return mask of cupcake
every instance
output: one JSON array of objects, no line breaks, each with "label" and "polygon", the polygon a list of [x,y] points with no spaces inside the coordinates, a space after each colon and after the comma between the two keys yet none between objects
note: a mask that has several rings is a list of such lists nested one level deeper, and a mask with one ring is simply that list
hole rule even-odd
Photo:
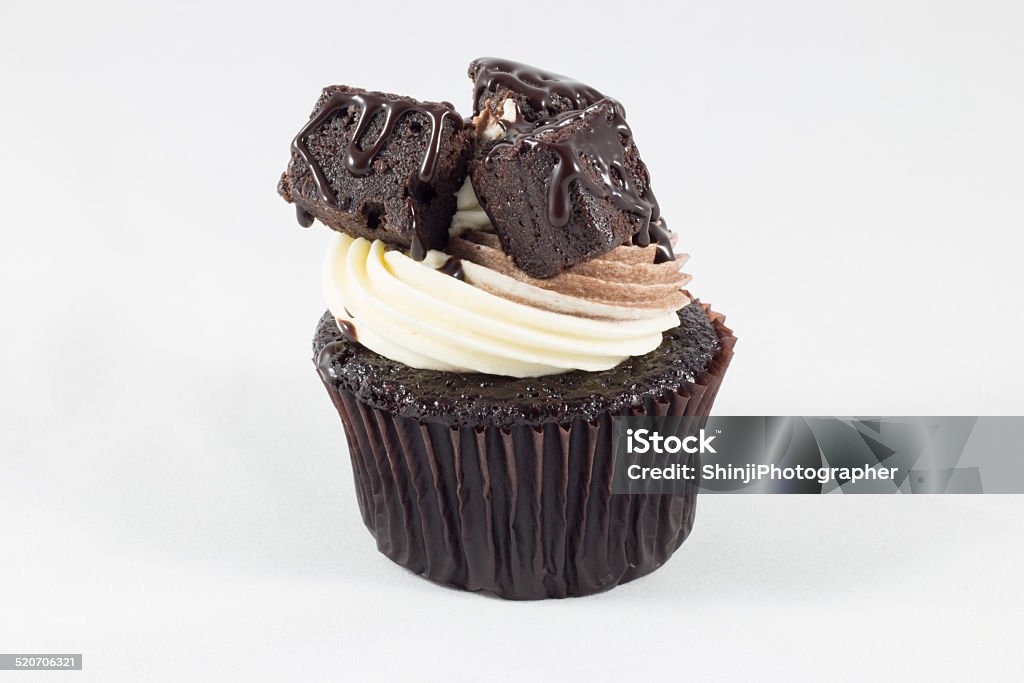
[{"label": "cupcake", "polygon": [[735,338],[720,315],[691,297],[677,239],[663,219],[622,105],[588,85],[522,64],[487,57],[472,62],[473,116],[465,120],[451,105],[344,86],[326,87],[292,145],[292,156],[277,188],[307,228],[316,220],[336,231],[323,264],[323,288],[328,310],[317,325],[313,347],[315,365],[344,426],[362,518],[382,553],[397,563],[436,582],[515,599],[580,596],[605,590],[658,569],[693,529],[696,488],[682,494],[612,494],[616,417],[642,415],[706,419],[731,357]]}]

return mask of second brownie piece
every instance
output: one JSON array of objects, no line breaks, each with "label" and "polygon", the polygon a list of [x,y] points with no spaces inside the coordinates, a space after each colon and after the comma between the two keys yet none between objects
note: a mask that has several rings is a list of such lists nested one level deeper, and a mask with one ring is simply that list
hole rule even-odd
[{"label": "second brownie piece", "polygon": [[471,175],[472,185],[506,252],[527,275],[539,278],[552,277],[574,265],[604,253],[638,235],[638,244],[650,242],[650,221],[659,219],[659,208],[650,187],[648,171],[640,157],[619,105],[611,100],[603,100],[583,110],[566,113],[524,134],[511,134],[491,147],[484,157],[473,164]]},{"label": "second brownie piece", "polygon": [[293,140],[291,160],[277,190],[288,201],[296,205],[300,224],[309,225],[314,217],[335,230],[411,248],[414,253],[444,246],[455,207],[455,194],[465,178],[467,161],[472,151],[472,138],[461,117],[449,103],[421,102],[408,97],[341,86],[325,87],[308,123]]}]

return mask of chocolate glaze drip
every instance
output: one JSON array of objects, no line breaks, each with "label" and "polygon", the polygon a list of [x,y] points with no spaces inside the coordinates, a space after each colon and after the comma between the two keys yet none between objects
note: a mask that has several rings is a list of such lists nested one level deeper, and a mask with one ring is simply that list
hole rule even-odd
[{"label": "chocolate glaze drip", "polygon": [[668,229],[667,223],[663,218],[659,218],[649,223],[648,230],[641,233],[634,237],[633,242],[636,246],[644,247],[648,246],[653,238],[657,245],[654,263],[657,264],[675,260],[675,257],[671,241],[671,235]]},{"label": "chocolate glaze drip", "polygon": [[340,378],[335,371],[332,362],[333,358],[345,353],[348,343],[356,344],[358,339],[354,325],[350,321],[334,319],[338,330],[342,333],[342,338],[328,342],[316,355],[314,361],[318,371],[324,382],[336,381]]},{"label": "chocolate glaze drip", "polygon": [[314,216],[301,207],[296,204],[296,214],[297,220],[301,227],[307,228],[313,225],[314,220]]},{"label": "chocolate glaze drip", "polygon": [[[407,113],[413,111],[426,115],[431,123],[430,139],[418,175],[422,182],[428,183],[432,181],[441,145],[441,135],[445,121],[450,119],[457,130],[463,126],[463,120],[449,104],[417,103],[407,99],[390,99],[385,94],[376,92],[333,92],[292,141],[292,151],[303,159],[310,169],[323,202],[332,208],[340,208],[328,178],[305,144],[306,138],[327,122],[332,116],[350,107],[357,107],[359,112],[355,128],[346,148],[344,162],[346,169],[354,175],[361,176],[370,172],[372,162],[392,135],[399,120]],[[384,117],[383,127],[378,137],[372,144],[360,146],[363,137],[378,114]]]},{"label": "chocolate glaze drip", "polygon": [[333,357],[343,353],[345,351],[346,343],[340,340],[336,340],[327,343],[317,354],[315,360],[315,364],[322,379],[326,382],[330,380],[338,380],[339,378],[333,367],[331,362]]},{"label": "chocolate glaze drip", "polygon": [[666,228],[656,224],[650,227],[650,232],[654,233],[658,246],[655,258],[654,263],[657,264],[675,260],[670,234]]},{"label": "chocolate glaze drip", "polygon": [[573,102],[573,109],[583,109],[605,98],[603,94],[590,86],[561,75],[544,71],[532,66],[504,59],[487,57],[475,60],[471,63],[469,71],[474,80],[474,105],[478,106],[482,95],[486,91],[494,92],[498,87],[502,86],[526,98],[537,112],[556,111],[560,108],[554,98],[558,96]]},{"label": "chocolate glaze drip", "polygon": [[410,257],[417,261],[421,261],[425,258],[427,251],[422,241],[419,236],[419,223],[415,204],[411,197],[406,197],[406,204],[410,212],[411,220],[412,237],[410,247]]},{"label": "chocolate glaze drip", "polygon": [[421,261],[425,258],[427,251],[422,242],[417,235],[413,235],[410,247],[410,257],[416,261]]},{"label": "chocolate glaze drip", "polygon": [[465,273],[462,264],[462,260],[456,257],[449,257],[437,270],[458,280],[465,281]]},{"label": "chocolate glaze drip", "polygon": [[[651,222],[660,218],[659,206],[646,178],[643,191],[634,184],[625,162],[626,147],[632,135],[621,108],[614,100],[606,99],[581,111],[568,112],[540,124],[529,133],[518,126],[509,127],[505,138],[495,144],[485,158],[485,163],[490,163],[494,150],[510,145],[542,146],[555,153],[557,160],[548,183],[548,217],[554,227],[565,227],[571,218],[572,202],[570,190],[573,183],[578,183],[596,196],[609,199],[621,210],[637,215],[643,222],[633,242],[644,247],[651,241]],[[578,128],[574,133],[559,140],[559,131],[589,118],[596,118],[593,124]],[[600,177],[600,182],[593,180],[587,170],[587,166],[593,167]]]},{"label": "chocolate glaze drip", "polygon": [[344,338],[350,342],[354,343],[358,342],[358,337],[355,326],[351,321],[345,320],[338,320],[337,323],[340,330]]}]

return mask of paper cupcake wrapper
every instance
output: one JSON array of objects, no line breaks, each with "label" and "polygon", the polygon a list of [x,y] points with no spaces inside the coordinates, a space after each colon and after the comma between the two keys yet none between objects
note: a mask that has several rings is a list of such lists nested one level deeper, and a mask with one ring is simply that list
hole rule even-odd
[{"label": "paper cupcake wrapper", "polygon": [[[474,591],[489,591],[511,600],[588,595],[647,574],[662,565],[688,536],[695,520],[696,487],[683,494],[612,495],[613,413],[603,413],[597,420],[501,428],[491,426],[451,428],[443,424],[398,416],[358,401],[350,392],[324,383],[343,421],[353,468],[358,502],[364,523],[376,539],[378,550],[395,562],[434,581]],[[693,417],[695,429],[706,420],[733,352],[734,337],[721,316],[704,306],[720,336],[721,348],[702,376],[666,396],[651,399],[616,415],[663,415]]]}]

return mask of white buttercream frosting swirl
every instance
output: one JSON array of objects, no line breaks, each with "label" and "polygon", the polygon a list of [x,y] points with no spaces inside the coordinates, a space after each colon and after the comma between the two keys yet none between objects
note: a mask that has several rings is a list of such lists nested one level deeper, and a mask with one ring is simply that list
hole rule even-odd
[{"label": "white buttercream frosting swirl", "polygon": [[[349,321],[362,345],[388,358],[419,369],[473,372],[519,377],[543,376],[573,370],[600,371],[612,368],[628,357],[646,354],[661,345],[662,332],[680,324],[675,310],[652,310],[647,318],[617,319],[607,316],[608,305],[577,299],[573,314],[547,309],[553,293],[505,276],[495,277],[484,266],[463,261],[466,282],[437,270],[449,257],[440,251],[431,251],[423,261],[416,261],[400,251],[388,250],[383,242],[337,234],[333,239],[324,262],[323,289],[330,311],[340,321]],[[475,279],[488,281],[487,289],[471,284]],[[503,296],[502,285],[514,289]]]},{"label": "white buttercream frosting swirl", "polygon": [[457,210],[452,220],[449,231],[450,236],[458,236],[470,230],[482,230],[491,231],[492,227],[488,216],[479,203],[468,176],[460,189],[456,194],[456,202]]}]

